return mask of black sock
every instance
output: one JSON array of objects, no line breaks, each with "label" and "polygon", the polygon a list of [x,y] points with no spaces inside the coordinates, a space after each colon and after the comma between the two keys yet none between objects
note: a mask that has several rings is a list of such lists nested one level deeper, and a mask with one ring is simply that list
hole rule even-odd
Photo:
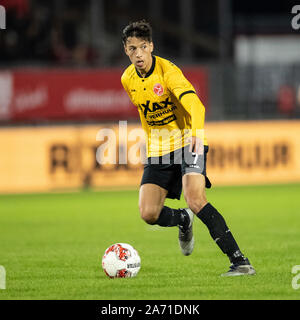
[{"label": "black sock", "polygon": [[182,210],[178,209],[173,209],[166,206],[165,205],[160,213],[158,220],[153,224],[156,224],[165,227],[180,226],[184,226],[186,222],[186,219],[185,214]]},{"label": "black sock", "polygon": [[224,219],[220,213],[208,202],[200,211],[197,216],[207,227],[213,240],[215,241],[223,253],[227,254],[227,255],[232,263],[236,263],[244,261],[245,259],[239,248]]}]

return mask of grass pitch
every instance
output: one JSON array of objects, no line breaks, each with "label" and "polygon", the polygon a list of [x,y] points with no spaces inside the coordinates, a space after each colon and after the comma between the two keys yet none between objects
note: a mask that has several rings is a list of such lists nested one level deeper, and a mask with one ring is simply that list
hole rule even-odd
[{"label": "grass pitch", "polygon": [[[207,192],[209,200],[224,216],[242,251],[250,260],[257,272],[256,276],[225,278],[219,276],[229,268],[228,259],[211,239],[206,228],[198,218],[194,220],[195,248],[192,256],[184,257],[180,252],[177,239],[178,233],[177,228],[164,228],[148,225],[140,219],[138,209],[138,191],[100,192],[85,191],[77,193],[17,195],[0,195],[0,264],[6,268],[6,290],[0,290],[0,299],[105,299],[112,300],[135,299],[178,299],[182,300],[239,299],[300,299],[300,290],[293,289],[292,280],[295,275],[291,272],[293,265],[300,265],[300,199],[300,184],[286,185],[236,187],[215,187]],[[131,243],[139,252],[143,263],[137,278],[127,279],[108,279],[101,268],[101,259],[105,249],[110,245],[117,242]],[[177,208],[186,206],[184,201],[167,200],[167,205]]]}]

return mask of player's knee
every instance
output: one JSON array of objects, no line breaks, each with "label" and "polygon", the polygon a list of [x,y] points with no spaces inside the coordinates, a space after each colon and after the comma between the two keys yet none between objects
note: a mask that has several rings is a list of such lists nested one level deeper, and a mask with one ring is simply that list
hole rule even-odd
[{"label": "player's knee", "polygon": [[154,225],[157,220],[161,209],[159,206],[150,205],[152,206],[140,206],[140,210],[141,218],[147,223],[152,225],[153,223]]},{"label": "player's knee", "polygon": [[186,201],[189,208],[196,214],[207,204],[207,200],[205,195],[198,196],[200,195],[195,196],[191,195],[192,196],[187,195],[186,197]]}]

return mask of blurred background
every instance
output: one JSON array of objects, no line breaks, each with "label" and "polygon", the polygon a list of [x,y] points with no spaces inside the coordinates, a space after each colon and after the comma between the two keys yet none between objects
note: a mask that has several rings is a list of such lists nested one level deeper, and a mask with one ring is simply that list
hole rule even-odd
[{"label": "blurred background", "polygon": [[[180,67],[195,87],[206,108],[207,134],[211,148],[209,167],[218,184],[243,183],[251,175],[256,183],[300,181],[297,134],[299,134],[300,100],[300,18],[295,1],[262,1],[214,0],[208,1],[184,0],[110,0],[0,0],[6,15],[6,28],[0,29],[0,142],[1,146],[0,173],[0,192],[46,191],[60,189],[92,186],[97,187],[115,185],[136,185],[140,180],[141,166],[121,165],[107,166],[97,163],[95,156],[98,145],[96,134],[102,128],[112,128],[118,132],[118,120],[129,120],[128,131],[139,127],[137,110],[133,107],[121,86],[120,77],[129,62],[123,51],[121,40],[121,31],[129,22],[146,18],[153,26],[155,54],[171,60]],[[136,174],[136,179],[132,179],[133,170]],[[118,147],[117,158],[122,149]]]}]

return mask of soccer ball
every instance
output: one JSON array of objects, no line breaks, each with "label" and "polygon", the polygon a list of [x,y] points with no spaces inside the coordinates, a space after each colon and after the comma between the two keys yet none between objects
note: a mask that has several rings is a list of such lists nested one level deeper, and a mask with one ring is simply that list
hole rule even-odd
[{"label": "soccer ball", "polygon": [[107,248],[102,258],[102,266],[104,271],[108,277],[113,278],[124,278],[135,277],[138,273],[140,269],[141,265],[141,261],[140,257],[138,253],[131,245],[124,243],[116,243]]}]

